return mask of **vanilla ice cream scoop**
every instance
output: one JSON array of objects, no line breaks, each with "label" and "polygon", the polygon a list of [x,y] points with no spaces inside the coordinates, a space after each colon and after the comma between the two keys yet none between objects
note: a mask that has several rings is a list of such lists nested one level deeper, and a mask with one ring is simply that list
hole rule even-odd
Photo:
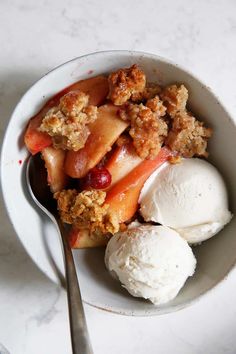
[{"label": "vanilla ice cream scoop", "polygon": [[108,270],[116,276],[132,296],[148,299],[152,302],[157,305],[163,304],[175,298],[189,276],[193,275],[196,264],[196,260],[188,243],[175,231],[163,226],[144,225],[142,226],[134,227],[126,231],[114,235],[109,242],[106,249],[105,262]]},{"label": "vanilla ice cream scoop", "polygon": [[198,243],[211,237],[221,230],[230,220],[232,216],[228,208],[228,201],[226,187],[222,177],[216,168],[212,165],[204,160],[195,158],[183,159],[181,163],[177,164],[166,164],[161,169],[154,172],[146,182],[140,197],[140,212],[146,221],[154,221],[174,229],[190,243]]}]

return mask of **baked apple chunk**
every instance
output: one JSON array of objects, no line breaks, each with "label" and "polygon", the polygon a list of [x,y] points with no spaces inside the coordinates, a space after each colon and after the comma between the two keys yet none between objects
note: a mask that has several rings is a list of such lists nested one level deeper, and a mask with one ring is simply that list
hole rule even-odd
[{"label": "baked apple chunk", "polygon": [[110,151],[112,146],[122,133],[129,125],[129,123],[121,120],[118,114],[118,110],[116,106],[111,104],[106,104],[98,108],[98,114],[97,118],[93,124],[92,122],[89,126],[90,134],[83,149],[79,150],[78,152],[70,151],[67,152],[65,163],[65,170],[68,175],[74,178],[82,178],[87,174],[89,170],[96,166],[106,154],[106,153]]}]

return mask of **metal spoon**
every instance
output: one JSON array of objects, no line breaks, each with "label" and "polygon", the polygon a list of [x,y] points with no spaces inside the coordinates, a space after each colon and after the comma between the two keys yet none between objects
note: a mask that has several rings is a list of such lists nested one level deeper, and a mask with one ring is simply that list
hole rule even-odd
[{"label": "metal spoon", "polygon": [[82,301],[77,277],[73,258],[71,249],[68,243],[63,224],[60,219],[57,210],[56,202],[53,198],[47,183],[47,178],[44,163],[40,156],[37,155],[33,157],[31,156],[27,162],[26,171],[26,181],[29,192],[33,200],[37,205],[53,222],[56,226],[61,237],[62,245],[64,256],[64,260],[66,280],[67,293],[69,313],[71,337],[72,343],[73,354],[92,354],[92,348],[90,343]]}]

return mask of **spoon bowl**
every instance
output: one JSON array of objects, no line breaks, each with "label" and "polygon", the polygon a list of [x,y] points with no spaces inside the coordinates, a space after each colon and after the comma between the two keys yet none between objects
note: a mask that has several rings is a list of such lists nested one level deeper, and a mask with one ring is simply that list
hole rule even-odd
[{"label": "spoon bowl", "polygon": [[56,200],[53,197],[49,186],[47,182],[47,172],[44,163],[43,159],[38,154],[33,157],[31,156],[28,161],[26,167],[26,180],[28,189],[32,198],[39,208],[45,212],[55,224],[58,217],[57,206]]}]

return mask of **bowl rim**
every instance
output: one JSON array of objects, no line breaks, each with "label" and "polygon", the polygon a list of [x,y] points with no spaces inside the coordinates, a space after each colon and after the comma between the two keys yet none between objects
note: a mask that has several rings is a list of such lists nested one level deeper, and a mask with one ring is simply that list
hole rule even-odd
[{"label": "bowl rim", "polygon": [[[29,257],[39,270],[49,279],[53,282],[56,283],[52,277],[44,271],[28,251],[23,241],[19,236],[17,232],[17,227],[12,218],[11,217],[11,213],[7,205],[7,198],[4,190],[3,173],[3,162],[9,128],[13,117],[25,96],[40,82],[52,73],[71,63],[88,57],[112,54],[128,54],[135,57],[140,56],[145,56],[151,59],[158,60],[177,68],[186,73],[197,82],[212,95],[215,100],[221,107],[226,114],[231,123],[236,129],[236,120],[232,119],[232,115],[222,102],[218,96],[204,81],[187,69],[171,60],[157,54],[148,52],[124,49],[117,49],[113,50],[96,51],[81,56],[75,57],[51,69],[33,83],[24,93],[21,97],[10,115],[9,121],[4,130],[0,156],[0,183],[3,203],[8,217],[8,219],[14,230],[18,239]],[[83,302],[93,307],[104,311],[127,316],[140,316],[138,317],[161,315],[178,311],[200,300],[203,296],[207,295],[224,282],[228,276],[236,267],[236,261],[227,272],[208,289],[204,291],[199,295],[184,303],[184,304],[172,306],[171,310],[153,306],[158,310],[149,312],[148,310],[140,313],[132,310],[122,310],[103,305],[98,305],[83,299]]]}]

